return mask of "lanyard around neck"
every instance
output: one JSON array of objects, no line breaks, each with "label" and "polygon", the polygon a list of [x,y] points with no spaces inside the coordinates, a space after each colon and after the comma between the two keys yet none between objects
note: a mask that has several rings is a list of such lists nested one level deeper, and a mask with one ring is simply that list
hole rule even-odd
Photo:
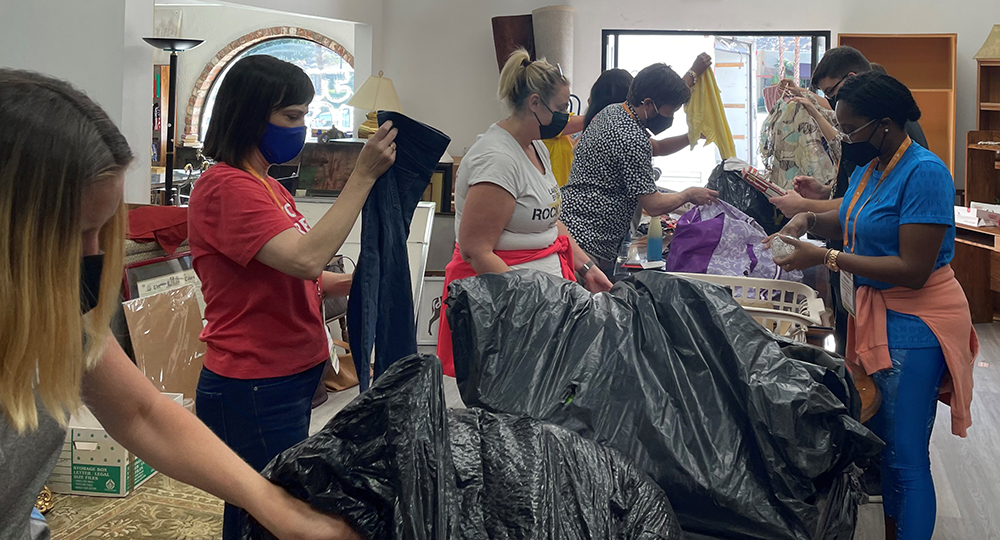
[{"label": "lanyard around neck", "polygon": [[[845,249],[849,246],[851,254],[855,252],[857,222],[862,212],[877,190],[884,182],[910,146],[912,141],[908,135],[890,161],[872,192],[854,215],[854,228],[850,227],[852,212],[861,195],[866,188],[872,173],[878,163],[878,158],[871,161],[854,193],[847,210],[843,231],[843,244]],[[851,235],[851,240],[848,244],[848,233],[850,229]]]},{"label": "lanyard around neck", "polygon": [[260,181],[266,189],[275,203],[278,208],[282,213],[287,215],[282,204],[274,191],[267,181],[261,176],[252,168],[248,166],[247,171]]}]

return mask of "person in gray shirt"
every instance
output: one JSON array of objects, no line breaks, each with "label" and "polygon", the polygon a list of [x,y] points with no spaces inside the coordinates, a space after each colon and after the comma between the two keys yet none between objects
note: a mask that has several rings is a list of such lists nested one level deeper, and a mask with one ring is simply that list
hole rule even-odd
[{"label": "person in gray shirt", "polygon": [[31,510],[61,451],[69,415],[85,402],[112,437],[162,473],[209,492],[246,510],[280,539],[359,539],[343,519],[321,514],[256,473],[187,410],[160,393],[131,362],[110,334],[109,319],[117,304],[122,275],[126,210],[123,202],[124,172],[134,159],[126,140],[105,112],[81,92],[62,81],[31,72],[0,68],[0,335],[0,540],[27,540],[41,533],[31,526]]}]

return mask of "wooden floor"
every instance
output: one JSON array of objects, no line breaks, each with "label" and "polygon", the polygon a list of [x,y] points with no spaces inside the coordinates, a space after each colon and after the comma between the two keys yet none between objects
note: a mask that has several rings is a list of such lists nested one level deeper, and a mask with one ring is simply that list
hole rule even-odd
[{"label": "wooden floor", "polygon": [[[972,408],[973,425],[966,440],[951,434],[949,408],[943,404],[939,405],[931,446],[932,471],[937,495],[937,524],[933,540],[1000,540],[1000,323],[976,325],[981,349],[974,372],[975,386]],[[882,505],[869,504],[861,508],[855,540],[883,540]],[[328,402],[313,411],[311,433],[317,431],[359,393],[356,389],[331,395]],[[445,396],[448,407],[463,407],[454,379],[445,378]]]}]

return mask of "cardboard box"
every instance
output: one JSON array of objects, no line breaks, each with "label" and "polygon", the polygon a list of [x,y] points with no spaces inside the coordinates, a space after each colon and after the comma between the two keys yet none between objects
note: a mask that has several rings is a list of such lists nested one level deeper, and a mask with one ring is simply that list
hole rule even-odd
[{"label": "cardboard box", "polygon": [[[107,497],[125,497],[155,474],[155,470],[111,438],[89,410],[85,406],[70,418],[69,427],[61,454],[47,484],[54,493]],[[180,405],[183,401],[182,394],[164,393]]]},{"label": "cardboard box", "polygon": [[969,208],[960,206],[955,206],[955,219],[956,223],[968,226],[977,227],[995,227],[1000,226],[1000,214],[990,209],[994,205],[987,205],[980,203],[973,203],[973,207]]}]

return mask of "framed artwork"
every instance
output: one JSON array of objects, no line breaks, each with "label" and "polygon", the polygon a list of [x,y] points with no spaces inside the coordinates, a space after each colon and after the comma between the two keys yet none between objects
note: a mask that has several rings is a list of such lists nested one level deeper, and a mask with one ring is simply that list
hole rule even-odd
[{"label": "framed artwork", "polygon": [[417,345],[436,345],[438,329],[441,313],[444,280],[444,276],[426,276],[424,280],[423,293],[418,307],[417,328]]},{"label": "framed artwork", "polygon": [[357,139],[344,139],[321,143],[308,143],[302,151],[299,172],[299,189],[306,189],[306,196],[338,196],[346,184],[355,167],[359,155],[364,145],[364,141]]}]

